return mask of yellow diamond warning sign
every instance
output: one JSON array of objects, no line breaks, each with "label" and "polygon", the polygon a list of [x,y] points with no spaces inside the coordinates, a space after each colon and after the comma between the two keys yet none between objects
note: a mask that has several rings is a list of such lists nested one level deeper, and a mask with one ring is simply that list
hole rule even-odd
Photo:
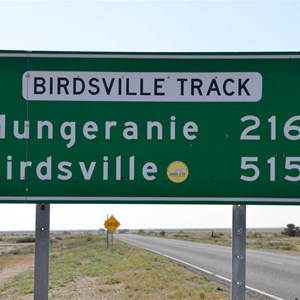
[{"label": "yellow diamond warning sign", "polygon": [[110,218],[105,221],[104,225],[107,229],[109,231],[112,233],[114,233],[117,228],[121,225],[112,215]]}]

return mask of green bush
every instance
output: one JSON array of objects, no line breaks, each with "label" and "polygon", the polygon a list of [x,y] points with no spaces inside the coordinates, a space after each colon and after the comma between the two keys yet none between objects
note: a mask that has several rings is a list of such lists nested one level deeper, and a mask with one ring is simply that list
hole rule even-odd
[{"label": "green bush", "polygon": [[282,233],[282,234],[287,235],[291,237],[300,236],[300,229],[298,225],[296,228],[295,224],[289,223],[291,224],[287,224]]}]

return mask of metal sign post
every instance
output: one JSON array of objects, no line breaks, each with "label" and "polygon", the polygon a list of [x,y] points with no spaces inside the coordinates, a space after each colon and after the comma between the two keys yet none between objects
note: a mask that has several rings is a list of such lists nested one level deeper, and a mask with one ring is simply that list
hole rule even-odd
[{"label": "metal sign post", "polygon": [[112,231],[111,236],[111,250],[112,254],[114,250],[114,241],[113,237],[114,233]]},{"label": "metal sign post", "polygon": [[245,287],[246,275],[245,277],[246,269],[246,205],[233,205],[233,213],[232,236],[232,290],[232,300],[245,300]]},{"label": "metal sign post", "polygon": [[49,243],[50,221],[50,204],[36,204],[36,218],[35,241],[35,258],[34,281],[34,300],[48,300],[48,285],[49,263]]},{"label": "metal sign post", "polygon": [[[108,228],[106,233],[107,241],[107,249],[109,249],[109,232]],[[108,216],[107,214],[107,219],[105,220],[108,220]]]},{"label": "metal sign post", "polygon": [[111,252],[113,252],[114,247],[113,234],[117,228],[121,225],[118,220],[113,217],[113,214],[109,219],[107,215],[107,219],[104,224],[104,225],[107,230],[107,248],[109,247],[108,236],[109,231],[111,234]]}]

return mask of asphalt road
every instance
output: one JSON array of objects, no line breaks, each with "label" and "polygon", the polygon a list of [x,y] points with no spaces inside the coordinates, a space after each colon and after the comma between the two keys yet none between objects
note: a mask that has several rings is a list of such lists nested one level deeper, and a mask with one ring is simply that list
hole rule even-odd
[{"label": "asphalt road", "polygon": [[[247,287],[263,295],[269,296],[272,299],[283,300],[281,299],[293,300],[300,299],[300,255],[293,255],[282,253],[253,250],[247,250],[246,257],[247,261],[246,266],[246,283]],[[227,247],[170,239],[140,236],[133,234],[124,234],[114,236],[118,239],[158,253],[194,267],[199,270],[212,276],[216,276],[227,281],[231,280],[231,248]]]}]

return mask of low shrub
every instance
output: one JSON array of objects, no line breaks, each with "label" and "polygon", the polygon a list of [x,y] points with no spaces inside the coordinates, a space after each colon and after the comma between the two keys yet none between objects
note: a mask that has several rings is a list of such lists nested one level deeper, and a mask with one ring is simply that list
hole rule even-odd
[{"label": "low shrub", "polygon": [[19,243],[33,243],[35,242],[35,238],[33,237],[21,237],[23,238],[19,238],[14,242]]}]

